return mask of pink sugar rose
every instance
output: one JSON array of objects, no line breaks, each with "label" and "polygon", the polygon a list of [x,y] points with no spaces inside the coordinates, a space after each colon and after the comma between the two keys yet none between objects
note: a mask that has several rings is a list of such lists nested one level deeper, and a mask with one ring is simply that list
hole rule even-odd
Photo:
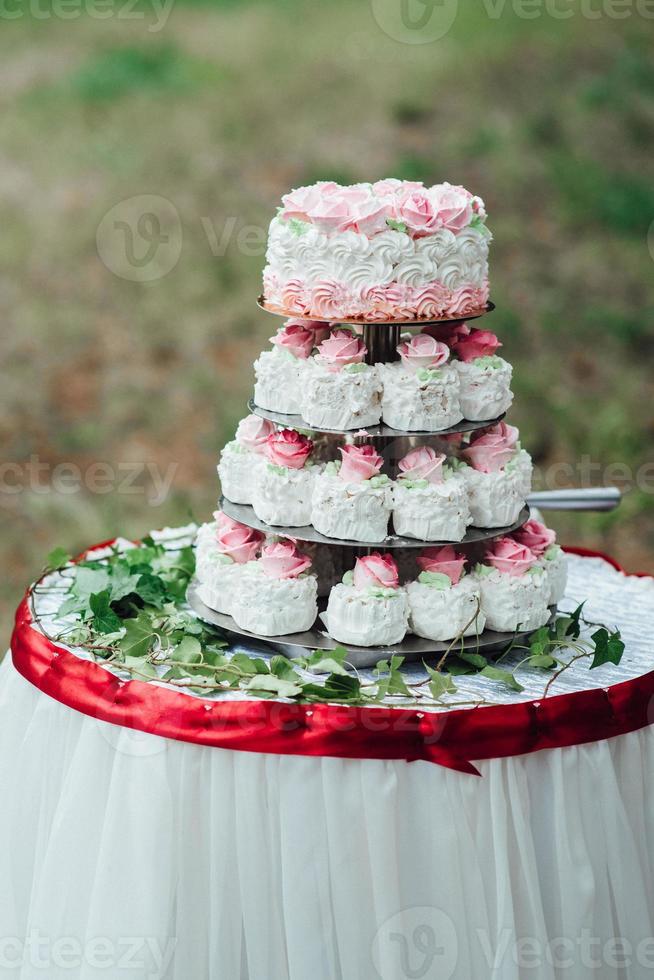
[{"label": "pink sugar rose", "polygon": [[311,559],[306,555],[298,551],[294,542],[289,539],[265,546],[260,559],[263,572],[270,578],[281,579],[295,579],[312,565]]},{"label": "pink sugar rose", "polygon": [[444,574],[449,577],[452,585],[457,585],[462,576],[467,559],[465,555],[456,551],[452,545],[441,547],[426,548],[416,562],[422,571]]},{"label": "pink sugar rose", "polygon": [[448,346],[423,332],[414,336],[410,341],[401,343],[397,349],[405,367],[412,371],[416,372],[424,368],[436,368],[446,363],[450,353]]},{"label": "pink sugar rose", "polygon": [[232,529],[243,526],[243,525],[227,516],[224,512],[220,510],[213,511],[213,517],[219,529]]},{"label": "pink sugar rose", "polygon": [[468,335],[456,340],[451,348],[461,361],[468,363],[480,357],[494,355],[498,348],[502,346],[495,334],[490,331],[474,329]]},{"label": "pink sugar rose", "polygon": [[312,440],[294,430],[284,429],[272,433],[267,439],[264,452],[269,462],[275,465],[292,469],[301,469],[307,461],[313,450],[313,444]]},{"label": "pink sugar rose", "polygon": [[418,188],[408,190],[398,198],[396,208],[397,220],[405,224],[406,228],[413,237],[421,237],[436,233],[442,225],[439,218],[438,211],[434,206],[431,192],[424,188]]},{"label": "pink sugar rose", "polygon": [[300,326],[312,331],[314,336],[313,347],[316,347],[325,339],[329,336],[331,329],[329,322],[309,319],[294,319],[285,320],[284,327]]},{"label": "pink sugar rose", "polygon": [[515,442],[510,434],[504,434],[500,432],[492,431],[473,440],[469,446],[462,454],[474,469],[486,473],[493,473],[502,470],[506,464],[515,454]]},{"label": "pink sugar rose", "polygon": [[267,438],[275,431],[273,423],[267,420],[254,415],[249,415],[240,422],[236,431],[236,441],[241,445],[251,451],[259,454],[263,453]]},{"label": "pink sugar rose", "polygon": [[396,178],[386,178],[375,182],[372,186],[373,193],[381,197],[385,197],[395,195],[401,192],[416,191],[423,189],[424,186],[422,182],[412,181],[403,181]]},{"label": "pink sugar rose", "polygon": [[306,327],[298,323],[283,326],[274,337],[270,338],[273,344],[290,353],[295,357],[299,359],[308,359],[314,346],[315,340],[314,332]]},{"label": "pink sugar rose", "polygon": [[369,556],[358,558],[355,565],[353,576],[354,588],[358,591],[363,591],[369,588],[387,588],[394,589],[399,586],[399,577],[398,570],[393,557],[389,554],[372,553]]},{"label": "pink sugar rose", "polygon": [[464,188],[460,186],[454,186],[446,183],[432,187],[429,193],[437,228],[444,228],[451,231],[455,234],[468,226],[473,219],[472,195]]},{"label": "pink sugar rose", "polygon": [[508,537],[504,537],[495,540],[487,550],[485,556],[485,562],[502,572],[514,577],[521,576],[531,568],[537,560],[537,556],[527,547]]},{"label": "pink sugar rose", "polygon": [[469,336],[471,332],[471,328],[464,322],[456,323],[436,323],[427,325],[423,327],[422,332],[446,344],[451,348],[461,340]]},{"label": "pink sugar rose", "polygon": [[355,446],[350,444],[339,448],[342,458],[339,476],[344,482],[361,483],[379,474],[384,461],[372,445]]},{"label": "pink sugar rose", "polygon": [[[352,229],[362,208],[367,207],[371,196],[369,189],[362,186],[353,185],[344,187],[338,187],[336,191],[320,196],[313,204],[308,213],[311,221],[318,229],[326,233],[335,232],[340,232]],[[374,202],[378,208],[380,202]]]},{"label": "pink sugar rose", "polygon": [[491,435],[500,437],[512,447],[516,447],[519,439],[519,431],[517,427],[508,424],[503,421],[486,430],[483,435],[478,435],[476,439],[484,438]]},{"label": "pink sugar rose", "polygon": [[556,540],[556,533],[538,521],[531,519],[512,535],[514,540],[530,549],[539,559]]},{"label": "pink sugar rose", "polygon": [[447,457],[443,454],[437,454],[433,448],[428,446],[424,446],[415,449],[408,453],[404,458],[399,461],[399,468],[403,476],[411,480],[425,479],[431,484],[438,484],[443,482],[443,474],[442,470],[443,464]]},{"label": "pink sugar rose", "polygon": [[217,550],[228,557],[238,564],[243,564],[254,559],[259,551],[265,539],[265,535],[261,532],[226,518],[229,523],[219,524],[216,534]]},{"label": "pink sugar rose", "polygon": [[284,220],[294,219],[309,222],[309,211],[320,202],[322,198],[330,195],[338,190],[338,185],[333,182],[319,182],[312,185],[305,186],[295,189],[281,198],[284,208],[282,215]]},{"label": "pink sugar rose", "polygon": [[330,371],[337,372],[348,364],[363,362],[368,350],[361,340],[345,329],[334,329],[328,339],[322,342],[317,351]]}]

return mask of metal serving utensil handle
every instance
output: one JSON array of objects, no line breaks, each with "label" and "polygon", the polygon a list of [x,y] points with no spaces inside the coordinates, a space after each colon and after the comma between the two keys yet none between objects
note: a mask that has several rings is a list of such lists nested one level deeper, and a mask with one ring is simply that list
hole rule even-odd
[{"label": "metal serving utensil handle", "polygon": [[597,487],[595,488],[575,488],[535,492],[529,495],[527,499],[528,504],[543,510],[598,511],[612,511],[620,504],[622,493],[618,487]]}]

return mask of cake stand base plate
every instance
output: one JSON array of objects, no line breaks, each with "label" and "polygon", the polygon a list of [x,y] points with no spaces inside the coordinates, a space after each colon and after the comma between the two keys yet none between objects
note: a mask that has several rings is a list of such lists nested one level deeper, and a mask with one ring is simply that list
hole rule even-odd
[{"label": "cake stand base plate", "polygon": [[[198,582],[194,579],[188,587],[187,601],[198,619],[217,627],[235,643],[239,642],[249,649],[259,650],[268,655],[280,653],[290,658],[303,656],[317,649],[332,650],[338,647],[346,649],[348,653],[347,665],[357,669],[375,666],[379,660],[386,659],[393,655],[401,655],[408,661],[438,661],[451,646],[451,641],[437,642],[408,634],[401,643],[385,647],[364,647],[341,644],[331,638],[322,627],[321,620],[317,621],[313,629],[305,632],[273,637],[267,637],[240,629],[230,616],[216,612],[204,604],[197,594]],[[471,652],[483,651],[484,655],[494,653],[498,655],[515,639],[524,639],[533,632],[504,633],[486,630],[478,636],[473,635],[457,642],[456,649]],[[552,617],[556,614],[556,607],[551,607]]]}]

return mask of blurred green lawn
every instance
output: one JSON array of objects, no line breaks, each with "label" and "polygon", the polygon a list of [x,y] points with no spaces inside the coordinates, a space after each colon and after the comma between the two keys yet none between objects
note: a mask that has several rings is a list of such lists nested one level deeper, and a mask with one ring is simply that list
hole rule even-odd
[{"label": "blurred green lawn", "polygon": [[[3,579],[0,594],[4,637],[21,591],[56,543],[73,550],[116,534],[137,535],[153,527],[207,516],[216,504],[216,455],[243,413],[252,382],[251,363],[273,330],[274,321],[255,307],[264,255],[244,253],[235,234],[246,225],[265,228],[283,191],[314,179],[371,180],[387,175],[464,183],[485,198],[495,239],[492,255],[493,324],[516,368],[516,408],[511,414],[540,468],[589,456],[601,481],[608,465],[622,460],[634,474],[653,456],[652,368],[654,299],[648,229],[654,218],[654,26],[645,19],[520,19],[507,4],[501,17],[489,17],[482,4],[464,3],[445,38],[430,44],[400,44],[381,31],[368,4],[303,0],[262,3],[176,1],[165,27],[152,32],[153,13],[143,1],[144,19],[17,19],[1,24],[0,156],[3,383],[0,389],[2,460],[20,468],[4,471],[0,507]],[[143,194],[161,195],[177,209],[183,237],[180,259],[170,273],[152,282],[131,282],[112,273],[99,258],[95,233],[105,213],[119,202]],[[608,549],[629,567],[654,570],[654,471],[648,487],[631,491],[616,516],[553,517],[565,543]],[[174,475],[173,489],[163,503],[153,503],[151,479],[111,492],[47,492],[47,475],[29,480],[25,464],[32,457],[51,470],[61,463],[151,466]],[[213,255],[209,239],[234,225],[223,255]],[[32,485],[15,494],[8,484]]]}]

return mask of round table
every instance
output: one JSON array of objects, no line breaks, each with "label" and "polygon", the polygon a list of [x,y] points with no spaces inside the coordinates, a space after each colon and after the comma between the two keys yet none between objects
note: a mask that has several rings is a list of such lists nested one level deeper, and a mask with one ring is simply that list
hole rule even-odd
[{"label": "round table", "polygon": [[[541,707],[528,670],[521,676],[526,691],[501,694],[497,706],[439,712],[437,718],[469,715],[435,728],[434,713],[382,708],[361,709],[355,723],[341,707],[317,706],[307,720],[304,707],[259,701],[247,725],[202,725],[192,718],[248,709],[243,701],[216,704],[183,692],[184,710],[171,717],[163,686],[123,681],[72,652],[52,651],[47,667],[23,640],[38,631],[20,615],[15,647],[0,668],[0,978],[215,980],[449,980],[523,980],[635,980],[654,976],[654,790],[654,739],[652,731],[654,579],[626,575],[602,557],[571,557],[570,603],[588,594],[588,617],[619,626],[627,647],[620,665],[563,674]],[[95,670],[103,671],[112,695],[70,705]],[[467,750],[457,756],[453,733],[465,741],[468,725],[479,726]],[[146,696],[155,705],[142,725],[135,708]],[[488,681],[459,677],[460,689],[479,690]],[[327,737],[314,737],[330,711],[334,713]],[[528,744],[515,739],[530,724],[534,730]],[[130,704],[132,685],[147,689]],[[483,752],[484,730],[496,757]],[[389,711],[402,723],[388,728]]]}]

